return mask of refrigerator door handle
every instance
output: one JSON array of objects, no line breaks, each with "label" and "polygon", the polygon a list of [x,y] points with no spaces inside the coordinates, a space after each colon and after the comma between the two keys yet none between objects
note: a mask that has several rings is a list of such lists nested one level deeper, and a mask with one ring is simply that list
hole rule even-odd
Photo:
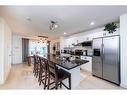
[{"label": "refrigerator door handle", "polygon": [[102,52],[104,56],[105,51],[104,50],[104,44],[102,44],[102,49],[103,47],[102,51],[104,52]]},{"label": "refrigerator door handle", "polygon": [[104,44],[102,44],[102,59],[104,59]]}]

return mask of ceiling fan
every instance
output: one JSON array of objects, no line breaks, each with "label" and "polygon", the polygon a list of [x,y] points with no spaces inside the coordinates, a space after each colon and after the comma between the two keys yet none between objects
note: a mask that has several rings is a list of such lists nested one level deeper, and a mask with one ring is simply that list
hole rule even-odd
[{"label": "ceiling fan", "polygon": [[52,29],[52,31],[56,29],[57,27],[58,29],[57,21],[51,21],[51,25],[49,27],[51,31]]}]

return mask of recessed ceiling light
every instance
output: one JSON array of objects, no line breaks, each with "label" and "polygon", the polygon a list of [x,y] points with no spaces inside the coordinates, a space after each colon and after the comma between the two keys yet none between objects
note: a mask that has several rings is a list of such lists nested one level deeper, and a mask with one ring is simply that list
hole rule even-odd
[{"label": "recessed ceiling light", "polygon": [[68,33],[64,32],[64,36],[65,35]]},{"label": "recessed ceiling light", "polygon": [[90,25],[95,25],[95,23],[93,22],[91,22]]}]

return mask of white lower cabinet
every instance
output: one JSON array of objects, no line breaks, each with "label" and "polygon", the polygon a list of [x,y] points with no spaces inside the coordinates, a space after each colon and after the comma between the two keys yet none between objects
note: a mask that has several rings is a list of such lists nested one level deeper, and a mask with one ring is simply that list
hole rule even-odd
[{"label": "white lower cabinet", "polygon": [[85,70],[91,73],[92,73],[92,57],[86,56],[81,56],[82,61],[83,60],[87,60],[90,61],[86,63],[82,65],[81,64],[81,69]]}]

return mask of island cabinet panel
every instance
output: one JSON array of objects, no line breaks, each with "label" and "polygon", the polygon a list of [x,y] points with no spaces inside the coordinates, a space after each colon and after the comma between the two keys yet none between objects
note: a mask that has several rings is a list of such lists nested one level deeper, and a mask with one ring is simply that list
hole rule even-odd
[{"label": "island cabinet panel", "polygon": [[[71,87],[72,89],[76,89],[76,88],[80,83],[83,79],[84,81],[84,77],[82,75],[81,77],[80,70],[80,66],[78,67],[76,67],[72,69],[68,70],[59,66],[59,68],[61,68],[70,73],[71,75]],[[70,85],[68,83],[68,79],[66,79],[62,82],[66,85]],[[64,86],[61,88],[66,89]]]},{"label": "island cabinet panel", "polygon": [[85,56],[81,56],[81,59],[89,61],[90,62],[88,62],[85,64],[81,65],[81,69],[82,69],[91,73],[92,73],[92,57]]}]

